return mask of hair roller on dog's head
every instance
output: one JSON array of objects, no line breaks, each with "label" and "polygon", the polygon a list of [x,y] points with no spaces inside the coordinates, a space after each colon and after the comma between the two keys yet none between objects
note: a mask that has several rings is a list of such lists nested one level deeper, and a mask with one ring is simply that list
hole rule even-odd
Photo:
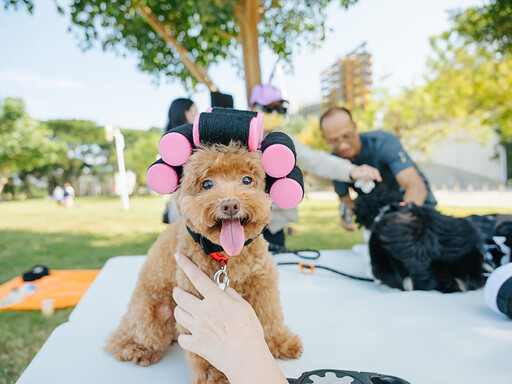
[{"label": "hair roller on dog's head", "polygon": [[284,177],[292,171],[296,163],[296,153],[294,144],[291,138],[286,134],[282,132],[272,132],[266,136],[261,144],[262,158],[262,162],[265,173],[274,178],[279,178]]},{"label": "hair roller on dog's head", "polygon": [[159,152],[163,160],[168,164],[174,166],[180,166],[184,164],[190,156],[194,147],[193,138],[193,128],[192,124],[186,124],[175,128],[166,133],[161,139],[159,143]]},{"label": "hair roller on dog's head", "polygon": [[157,193],[162,194],[169,194],[175,191],[179,183],[182,173],[182,167],[178,166],[172,167],[161,159],[159,159],[149,167],[146,177],[147,183],[150,188]]},{"label": "hair roller on dog's head", "polygon": [[293,169],[285,178],[273,178],[267,175],[266,190],[270,195],[274,204],[278,207],[284,209],[289,209],[294,208],[302,201],[304,194],[304,189],[303,176],[301,170],[295,165]]},{"label": "hair roller on dog's head", "polygon": [[228,145],[232,141],[238,141],[243,145],[247,146],[250,151],[254,151],[258,149],[262,139],[263,131],[262,119],[255,112],[230,110],[219,111],[220,108],[215,108],[209,113],[207,112],[196,115],[193,127],[193,141],[196,146],[203,144],[221,144]]},{"label": "hair roller on dog's head", "polygon": [[252,116],[256,118],[256,122],[255,126],[256,130],[254,133],[255,136],[258,136],[258,148],[259,148],[263,139],[264,135],[264,117],[263,113],[254,111],[235,110],[231,108],[212,107],[206,110],[206,112],[211,113],[235,114]]}]

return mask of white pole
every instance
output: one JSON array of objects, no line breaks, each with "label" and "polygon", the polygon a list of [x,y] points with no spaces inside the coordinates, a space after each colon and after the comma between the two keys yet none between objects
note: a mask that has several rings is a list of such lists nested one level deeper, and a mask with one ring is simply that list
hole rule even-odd
[{"label": "white pole", "polygon": [[126,172],[124,158],[124,145],[125,147],[124,137],[120,131],[119,127],[114,127],[114,137],[116,145],[116,149],[118,161],[119,175],[119,186],[120,196],[123,207],[125,211],[129,211],[129,200],[128,193]]}]

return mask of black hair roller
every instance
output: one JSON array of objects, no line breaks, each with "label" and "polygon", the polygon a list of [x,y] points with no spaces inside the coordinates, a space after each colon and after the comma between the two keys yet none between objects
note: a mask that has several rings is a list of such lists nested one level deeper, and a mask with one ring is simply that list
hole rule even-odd
[{"label": "black hair roller", "polygon": [[237,111],[231,110],[228,112],[207,112],[196,115],[193,127],[193,141],[196,146],[203,144],[220,144],[229,145],[230,140],[238,141],[243,145],[247,146],[250,151],[257,150],[263,137],[263,120],[262,115],[247,111]]}]

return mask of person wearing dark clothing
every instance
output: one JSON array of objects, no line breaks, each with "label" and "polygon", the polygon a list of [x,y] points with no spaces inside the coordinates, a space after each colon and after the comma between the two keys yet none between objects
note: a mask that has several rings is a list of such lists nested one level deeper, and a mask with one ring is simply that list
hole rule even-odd
[{"label": "person wearing dark clothing", "polygon": [[[196,106],[192,100],[185,98],[178,98],[172,102],[168,112],[168,121],[165,129],[165,133],[177,127],[187,123],[192,124],[198,111]],[[166,208],[163,215],[163,223],[169,224],[177,220],[179,217],[176,206],[173,199],[170,199],[166,205]]]},{"label": "person wearing dark clothing", "polygon": [[[397,191],[401,193],[405,202],[412,202],[419,205],[435,206],[437,203],[430,189],[428,181],[409,156],[402,146],[398,138],[390,133],[378,130],[369,132],[359,133],[349,111],[343,108],[332,108],[322,115],[320,122],[323,138],[333,148],[333,155],[350,160],[355,165],[367,164],[376,168],[380,171],[382,178],[382,184],[391,190]],[[349,195],[349,186],[353,188],[358,194],[363,192],[348,182],[333,181],[335,190],[340,198],[342,215],[342,226],[348,230],[356,230],[355,225],[345,220],[352,215],[347,215],[342,210],[352,210],[353,203]]]},{"label": "person wearing dark clothing", "polygon": [[167,132],[172,129],[187,123],[192,124],[196,115],[198,111],[196,106],[192,100],[185,98],[178,98],[172,102],[168,112],[168,120],[165,132]]}]

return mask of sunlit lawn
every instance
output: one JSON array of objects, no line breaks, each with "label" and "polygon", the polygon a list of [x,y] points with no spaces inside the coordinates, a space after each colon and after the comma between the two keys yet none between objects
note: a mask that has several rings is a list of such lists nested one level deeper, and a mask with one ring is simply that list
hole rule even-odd
[{"label": "sunlit lawn", "polygon": [[[160,223],[164,204],[162,198],[153,196],[132,198],[130,212],[124,212],[118,199],[110,198],[77,198],[77,207],[67,210],[56,205],[54,201],[40,200],[0,203],[0,283],[8,281],[36,264],[43,264],[55,269],[101,268],[108,258],[120,255],[144,254],[166,225]],[[71,309],[57,310],[55,317],[43,318],[38,311],[9,311],[0,313],[0,383],[12,383],[18,378],[54,328],[68,318]],[[336,200],[306,200],[300,206],[300,223],[292,225],[299,234],[287,238],[287,246],[292,249],[302,248],[325,249],[349,248],[362,240],[361,232],[347,233],[340,228]],[[493,212],[512,213],[512,209],[482,208],[457,208],[443,207],[442,212],[459,216],[475,213],[481,214]]]}]

